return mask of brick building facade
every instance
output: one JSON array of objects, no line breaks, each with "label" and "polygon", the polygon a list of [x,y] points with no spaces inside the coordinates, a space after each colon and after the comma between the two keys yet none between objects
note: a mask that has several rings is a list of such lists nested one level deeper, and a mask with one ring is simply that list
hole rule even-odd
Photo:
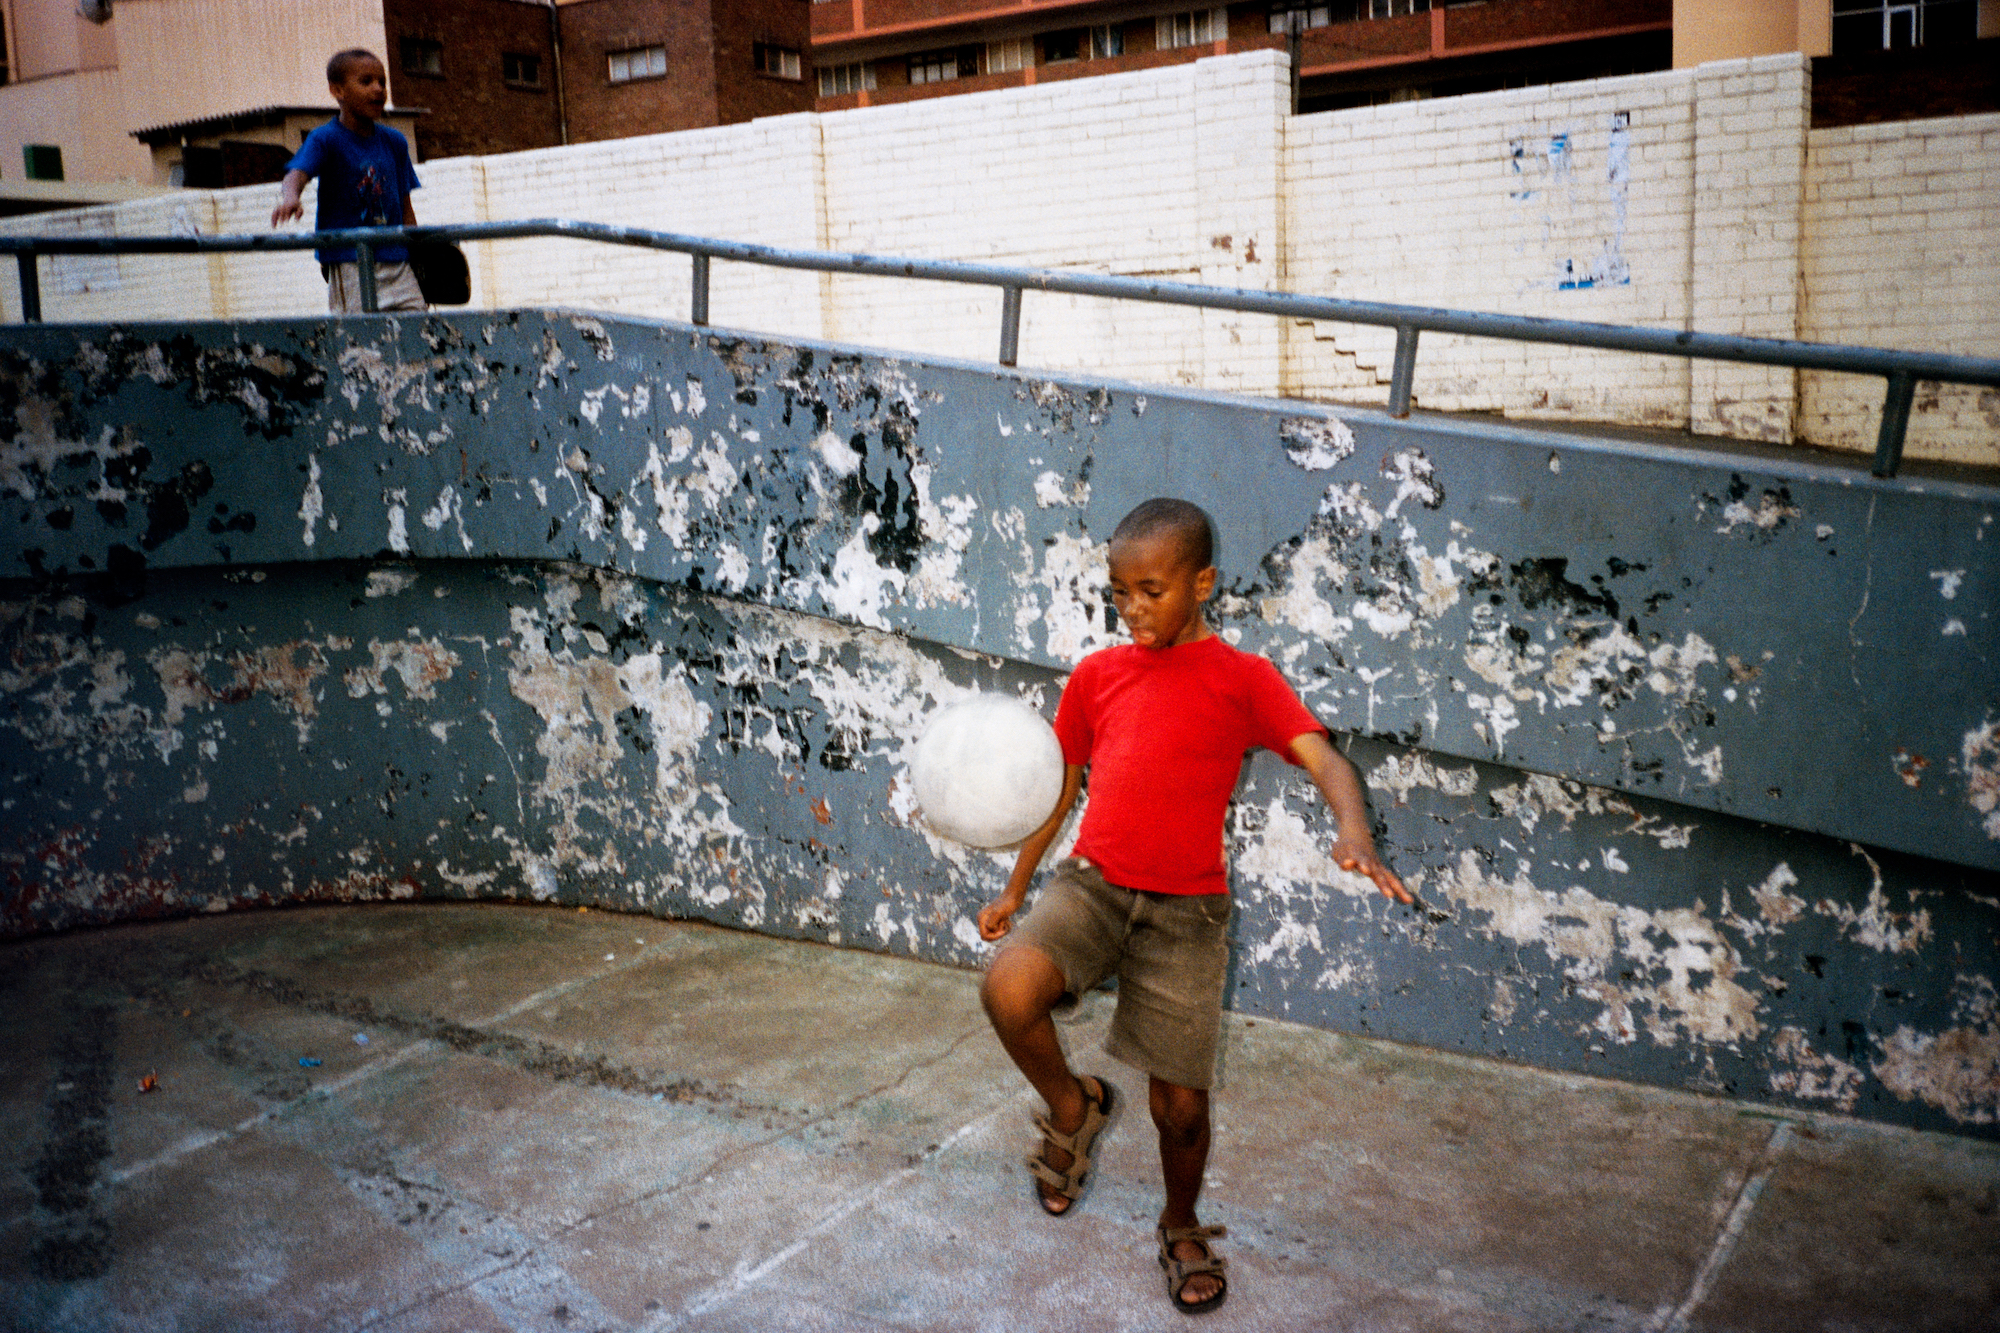
[{"label": "brick building facade", "polygon": [[423,108],[427,157],[492,153],[690,129],[814,109],[808,58],[810,0],[482,0],[383,0],[387,53],[397,105]]},{"label": "brick building facade", "polygon": [[1225,52],[1287,48],[1297,27],[1300,107],[1310,110],[1662,69],[1672,65],[1673,0],[1493,0],[1473,5],[1435,3],[1431,0],[1270,0],[1192,8],[1183,0],[1139,6],[1112,0],[1030,0],[1006,11],[979,0],[818,0],[811,9],[820,110],[887,103],[1178,64]]},{"label": "brick building facade", "polygon": [[422,145],[424,158],[483,154],[561,143],[559,100],[556,93],[552,11],[546,5],[515,0],[454,0],[446,5],[430,0],[382,0],[387,50],[383,52],[397,106],[423,108]]}]

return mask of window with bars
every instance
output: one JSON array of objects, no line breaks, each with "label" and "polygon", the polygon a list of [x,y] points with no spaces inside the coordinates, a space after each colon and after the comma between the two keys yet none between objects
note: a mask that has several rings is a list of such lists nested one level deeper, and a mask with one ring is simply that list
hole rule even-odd
[{"label": "window with bars", "polygon": [[925,53],[909,57],[909,83],[914,84],[927,84],[953,80],[974,71],[964,69],[960,51],[949,51]]},{"label": "window with bars", "polygon": [[667,70],[665,46],[658,45],[608,52],[607,59],[609,79],[613,84],[664,76]]},{"label": "window with bars", "polygon": [[1275,34],[1283,34],[1291,31],[1294,23],[1299,30],[1329,26],[1333,21],[1333,7],[1329,4],[1317,5],[1295,4],[1273,4],[1269,10],[1268,31]]},{"label": "window with bars", "polygon": [[541,63],[538,55],[507,52],[502,54],[502,67],[503,81],[511,86],[526,88],[540,88],[542,84]]},{"label": "window with bars", "polygon": [[1227,35],[1227,11],[1222,9],[1190,11],[1161,15],[1156,18],[1156,45],[1161,49],[1182,48],[1206,44],[1225,39]]},{"label": "window with bars", "polygon": [[874,90],[876,86],[873,64],[863,62],[831,67],[821,67],[816,70],[819,97],[827,97]]},{"label": "window with bars", "polygon": [[1084,29],[1069,29],[1043,34],[1041,38],[1044,63],[1061,63],[1082,60],[1086,35]]},{"label": "window with bars", "polygon": [[753,62],[757,72],[768,76],[790,80],[802,79],[802,58],[799,50],[768,43],[754,43],[753,48]]},{"label": "window with bars", "polygon": [[985,49],[985,69],[987,73],[999,73],[1019,71],[1033,64],[1033,45],[1029,39],[1013,39],[1003,41],[987,43]]},{"label": "window with bars", "polygon": [[399,62],[403,73],[432,77],[442,77],[442,44],[438,41],[420,38],[404,37],[399,40]]},{"label": "window with bars", "polygon": [[1979,6],[1975,0],[1834,0],[1832,17],[1834,54],[1840,55],[1938,45],[1949,42],[1971,41],[1977,38]]}]

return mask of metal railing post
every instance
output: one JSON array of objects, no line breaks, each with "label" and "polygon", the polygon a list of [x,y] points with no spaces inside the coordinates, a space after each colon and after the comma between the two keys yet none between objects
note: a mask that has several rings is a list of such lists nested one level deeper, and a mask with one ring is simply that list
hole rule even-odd
[{"label": "metal railing post", "polygon": [[24,322],[41,322],[43,317],[38,269],[38,254],[32,250],[19,253],[17,258],[23,318]]},{"label": "metal railing post", "polygon": [[1916,381],[1908,371],[1889,374],[1872,471],[1878,477],[1894,477],[1899,467],[1912,408]]},{"label": "metal railing post", "polygon": [[1022,288],[1015,286],[1004,286],[998,363],[1004,366],[1012,367],[1018,364],[1019,331],[1022,299]]},{"label": "metal railing post", "polygon": [[358,288],[362,309],[365,313],[378,313],[379,306],[374,257],[375,248],[371,243],[363,241],[355,244]]},{"label": "metal railing post", "polygon": [[707,326],[709,322],[710,290],[710,255],[698,252],[692,255],[690,322],[697,326]]},{"label": "metal railing post", "polygon": [[1396,328],[1396,340],[1388,407],[1390,414],[1398,418],[1406,417],[1410,414],[1417,346],[1420,329],[1414,324],[1398,324]]}]

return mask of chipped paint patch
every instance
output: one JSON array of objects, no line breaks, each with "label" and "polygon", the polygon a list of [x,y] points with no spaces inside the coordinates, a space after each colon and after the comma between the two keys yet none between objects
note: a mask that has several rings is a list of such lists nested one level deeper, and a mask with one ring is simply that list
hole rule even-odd
[{"label": "chipped paint patch", "polygon": [[[1123,633],[1116,626],[1109,599],[1106,549],[1088,537],[1057,533],[1044,543],[1038,561],[1031,559],[1026,569],[1012,577],[1019,591],[1015,614],[1016,636],[1024,649],[1039,650],[1055,660],[1074,664],[1093,651],[1125,641]],[[1036,629],[1040,630],[1040,643],[1036,644]]]},{"label": "chipped paint patch", "polygon": [[405,640],[389,641],[371,640],[367,646],[371,662],[343,672],[343,682],[350,698],[387,694],[386,680],[392,673],[400,680],[408,698],[428,700],[436,698],[436,685],[449,680],[462,663],[460,656],[436,638],[413,637]]},{"label": "chipped paint patch", "polygon": [[1278,426],[1279,437],[1290,460],[1297,466],[1308,471],[1325,471],[1352,457],[1356,447],[1355,435],[1345,422],[1333,417],[1316,418],[1297,417],[1283,419]]},{"label": "chipped paint patch", "polygon": [[1485,929],[1518,945],[1540,945],[1560,967],[1577,994],[1603,1006],[1592,1027],[1611,1042],[1635,1041],[1641,1021],[1656,1045],[1671,1046],[1683,1038],[1728,1045],[1757,1037],[1759,1000],[1736,981],[1742,960],[1700,906],[1646,911],[1609,902],[1576,885],[1557,892],[1539,888],[1522,868],[1506,880],[1489,870],[1476,852],[1466,851],[1437,880],[1444,893],[1464,907],[1486,913]]},{"label": "chipped paint patch", "polygon": [[1872,1066],[1874,1074],[1900,1099],[1921,1101],[1944,1111],[1960,1124],[1993,1124],[2000,1115],[2000,1015],[1996,1015],[1996,989],[1990,978],[1960,974],[1955,985],[1956,1025],[1938,1033],[1923,1033],[1903,1024],[1887,1037],[1876,1037],[1879,1054]]},{"label": "chipped paint patch", "polygon": [[315,544],[317,525],[324,512],[323,497],[320,486],[321,471],[317,453],[309,455],[309,467],[308,482],[302,494],[298,516],[304,524],[302,538],[304,545],[310,548]]},{"label": "chipped paint patch", "polygon": [[1765,924],[1774,927],[1785,926],[1801,918],[1808,906],[1805,900],[1787,890],[1799,884],[1799,879],[1787,863],[1779,863],[1763,881],[1750,891]]},{"label": "chipped paint patch", "polygon": [[378,568],[367,572],[364,589],[364,596],[371,600],[387,596],[395,596],[407,590],[417,582],[418,576],[414,570],[399,568]]},{"label": "chipped paint patch", "polygon": [[1448,796],[1463,798],[1471,796],[1478,789],[1478,773],[1475,765],[1459,769],[1444,767],[1422,752],[1413,751],[1394,755],[1368,775],[1371,790],[1392,794],[1397,805],[1407,805],[1410,793],[1420,788],[1434,790]]},{"label": "chipped paint patch", "polygon": [[1772,1062],[1788,1067],[1773,1069],[1768,1078],[1772,1090],[1798,1100],[1826,1102],[1842,1112],[1852,1113],[1860,1097],[1864,1075],[1856,1065],[1814,1051],[1804,1029],[1789,1025],[1777,1031],[1772,1043]]},{"label": "chipped paint patch", "polygon": [[2000,840],[2000,724],[1989,718],[1965,734],[1961,747],[1961,771],[1965,779],[1967,804],[1981,817],[1981,827],[1988,838]]}]

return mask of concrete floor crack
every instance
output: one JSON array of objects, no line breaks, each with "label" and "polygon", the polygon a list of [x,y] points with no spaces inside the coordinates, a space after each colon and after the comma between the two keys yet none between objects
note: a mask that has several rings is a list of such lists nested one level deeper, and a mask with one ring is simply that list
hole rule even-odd
[{"label": "concrete floor crack", "polygon": [[[540,1253],[548,1244],[640,1206],[669,1197],[747,1157],[832,1120],[863,1103],[894,1091],[919,1072],[942,1063],[987,1029],[980,1024],[963,1031],[939,1052],[911,1062],[895,1077],[852,1096],[798,1127],[745,1143],[712,1159],[703,1167],[670,1184],[637,1193],[557,1227],[539,1239],[523,1238],[518,1252],[501,1254],[486,1249],[487,1256],[503,1260],[473,1277],[430,1292],[359,1327],[363,1330],[377,1328],[456,1294],[471,1292],[516,1271],[552,1269]],[[679,1323],[730,1298],[801,1251],[808,1242],[895,1183],[909,1178],[926,1161],[938,1155],[1001,1108],[997,1108],[910,1157],[906,1166],[814,1223],[799,1239],[746,1272],[742,1264],[730,1282],[709,1290],[666,1324],[646,1324],[646,1330],[677,1327]],[[568,1284],[567,1276],[556,1269],[527,1285],[537,1293]],[[564,1302],[574,1317],[592,1306],[579,1295],[578,1302]],[[410,1184],[391,1174],[382,1178],[393,1184]],[[509,1235],[521,1235],[508,1226]]]},{"label": "concrete floor crack", "polygon": [[943,1155],[967,1136],[983,1128],[1008,1107],[1004,1102],[956,1128],[952,1133],[928,1148],[907,1166],[884,1177],[869,1188],[849,1195],[845,1200],[809,1225],[793,1242],[754,1265],[745,1260],[729,1277],[687,1303],[679,1313],[660,1317],[641,1326],[640,1333],[668,1333],[731,1300],[808,1248],[813,1242],[895,1188],[914,1178],[924,1164]]},{"label": "concrete floor crack", "polygon": [[1790,1144],[1795,1129],[1791,1121],[1780,1121],[1755,1160],[1706,1258],[1696,1273],[1686,1297],[1679,1306],[1656,1316],[1651,1326],[1658,1333],[1687,1333],[1692,1316],[1710,1293],[1740,1242],[1760,1195]]}]

